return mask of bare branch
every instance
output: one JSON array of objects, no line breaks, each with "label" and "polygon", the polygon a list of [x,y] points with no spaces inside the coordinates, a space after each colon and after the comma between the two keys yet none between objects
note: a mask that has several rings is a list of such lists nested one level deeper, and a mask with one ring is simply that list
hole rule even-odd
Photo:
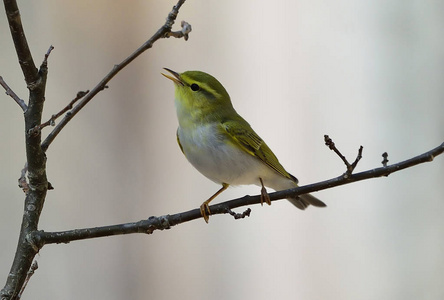
[{"label": "bare branch", "polygon": [[22,108],[23,112],[26,112],[27,108],[27,106],[25,102],[20,98],[15,93],[7,84],[1,76],[0,77],[0,84],[5,90],[6,91],[6,95],[8,95],[13,99],[14,99],[17,104]]},{"label": "bare branch", "polygon": [[[232,210],[228,208],[227,211],[230,215],[234,217],[234,219],[242,219],[246,217],[249,217],[251,212],[251,209],[249,208],[242,213],[236,213],[232,211]],[[261,204],[262,206],[262,203]]]},{"label": "bare branch", "polygon": [[[116,65],[71,111],[70,114],[66,115],[47,137],[41,145],[43,151],[46,151],[49,146],[60,132],[73,117],[101,91],[105,88],[107,84],[115,75],[145,51],[151,48],[156,41],[167,36],[171,31],[172,26],[174,23],[180,8],[185,1],[186,0],[179,0],[172,10],[169,14],[164,25],[147,41],[139,48],[120,63]],[[187,35],[191,30],[191,25],[187,31]]]},{"label": "bare branch", "polygon": [[16,0],[4,0],[5,9],[18,58],[21,67],[30,93],[28,106],[25,112],[26,152],[28,181],[26,181],[26,171],[22,171],[22,176],[19,183],[26,193],[23,217],[16,253],[5,285],[0,292],[1,300],[12,299],[18,299],[21,290],[25,282],[33,260],[39,249],[35,244],[31,243],[30,238],[33,232],[37,231],[39,220],[46,196],[47,190],[53,188],[46,178],[46,158],[45,151],[60,131],[72,118],[78,112],[99,92],[105,88],[107,83],[121,70],[147,49],[151,48],[154,42],[161,38],[164,38],[166,33],[170,32],[179,10],[185,0],[180,0],[169,14],[166,23],[145,43],[137,50],[122,62],[116,66],[84,98],[73,107],[42,143],[41,138],[41,130],[33,130],[36,128],[40,129],[45,96],[45,91],[48,69],[47,65],[49,56],[54,47],[49,48],[39,69],[35,65],[28,46],[22,25],[19,11]]},{"label": "bare branch", "polygon": [[[146,220],[142,220],[137,222],[91,228],[78,229],[74,230],[58,232],[52,232],[36,231],[31,234],[30,241],[39,249],[46,244],[59,243],[68,243],[72,241],[117,235],[136,233],[145,233],[150,234],[157,230],[169,229],[173,226],[196,219],[203,218],[199,209],[194,209],[185,212],[157,217],[151,217]],[[275,192],[269,194],[270,200],[274,201],[322,190],[367,179],[382,177],[395,172],[423,163],[432,161],[437,156],[444,152],[444,142],[441,145],[427,152],[407,160],[395,164],[345,176],[345,174],[328,180],[287,190]],[[230,211],[234,208],[261,203],[261,195],[254,196],[246,196],[210,206],[210,215],[223,214],[229,213],[234,216],[239,215]],[[248,210],[241,215],[248,216],[250,212]]]},{"label": "bare branch", "polygon": [[16,0],[3,0],[7,17],[11,33],[18,58],[26,82],[28,86],[34,84],[39,78],[38,71],[34,63],[27,41],[23,28],[21,18],[20,12],[18,8]]},{"label": "bare branch", "polygon": [[50,125],[55,127],[55,122],[57,118],[58,118],[66,112],[72,109],[74,104],[79,100],[89,93],[89,90],[85,91],[79,91],[74,99],[64,108],[59,112],[56,114],[52,115],[50,119],[44,123],[41,124],[35,127],[30,130],[29,134],[33,135],[34,134],[41,131],[41,129],[42,129]]},{"label": "bare branch", "polygon": [[328,135],[324,135],[324,139],[325,143],[329,148],[329,149],[334,151],[343,161],[345,164],[347,169],[345,174],[344,175],[345,177],[350,176],[355,168],[362,157],[362,154],[363,148],[361,145],[358,151],[358,154],[355,160],[351,165],[347,160],[336,147],[334,142],[333,141]]},{"label": "bare branch", "polygon": [[19,299],[20,299],[24,291],[25,290],[28,283],[32,276],[38,268],[38,264],[36,260],[35,259],[31,266],[27,274],[26,278],[22,287],[17,297]]},{"label": "bare branch", "polygon": [[44,59],[42,63],[43,64],[47,64],[47,61],[50,54],[54,48],[55,47],[51,45],[47,51],[47,52],[44,57]]},{"label": "bare branch", "polygon": [[[1,299],[16,299],[26,279],[27,273],[31,267],[32,261],[36,254],[38,249],[33,248],[26,240],[30,232],[37,230],[39,220],[44,203],[48,186],[46,175],[46,159],[45,155],[41,149],[41,134],[31,135],[25,134],[25,145],[28,170],[28,188],[25,199],[23,217],[17,247],[12,265],[4,287],[0,293]],[[48,67],[46,58],[38,70],[36,67],[31,54],[23,28],[20,14],[16,0],[4,0],[5,10],[19,63],[22,70],[29,93],[29,97],[28,106],[24,114],[25,124],[25,133],[42,122],[41,121],[45,97],[45,91]]]}]

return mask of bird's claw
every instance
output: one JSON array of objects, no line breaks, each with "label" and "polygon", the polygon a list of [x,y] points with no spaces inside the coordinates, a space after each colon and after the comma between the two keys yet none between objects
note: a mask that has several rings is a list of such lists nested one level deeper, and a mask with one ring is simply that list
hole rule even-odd
[{"label": "bird's claw", "polygon": [[[202,216],[207,224],[208,224],[209,220],[209,214],[211,214],[211,213],[208,203],[204,202],[200,207],[200,211]],[[208,211],[208,216],[207,214]]]},{"label": "bird's claw", "polygon": [[264,202],[268,204],[269,205],[271,205],[271,201],[267,191],[263,183],[262,177],[261,179],[260,177],[261,186],[262,184],[261,193],[261,204],[262,206]]},{"label": "bird's claw", "polygon": [[269,205],[271,205],[271,201],[269,196],[265,188],[262,188],[261,191],[261,204],[262,206],[264,202],[268,204]]}]

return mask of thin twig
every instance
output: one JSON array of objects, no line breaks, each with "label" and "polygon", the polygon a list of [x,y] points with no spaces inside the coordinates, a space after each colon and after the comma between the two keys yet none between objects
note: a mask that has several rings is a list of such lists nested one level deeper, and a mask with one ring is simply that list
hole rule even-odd
[{"label": "thin twig", "polygon": [[47,52],[44,57],[43,63],[47,63],[48,58],[54,48],[54,46],[50,45],[50,46]]},{"label": "thin twig", "polygon": [[236,219],[242,219],[246,217],[249,217],[251,212],[251,209],[249,208],[242,213],[236,213],[229,208],[227,208],[226,211],[228,213]]},{"label": "thin twig", "polygon": [[26,278],[22,287],[20,291],[17,296],[18,299],[20,299],[28,283],[32,276],[38,268],[38,264],[36,260],[34,260],[27,274]]},{"label": "thin twig", "polygon": [[69,104],[56,114],[52,115],[50,119],[47,121],[35,127],[30,130],[29,134],[34,134],[40,131],[44,128],[50,125],[55,127],[55,122],[57,118],[58,118],[66,112],[72,109],[74,104],[88,93],[89,93],[89,90],[85,91],[79,91],[76,96]]},{"label": "thin twig", "polygon": [[[107,84],[114,76],[135,59],[144,52],[152,47],[154,42],[162,38],[165,38],[171,31],[172,26],[175,21],[180,8],[186,0],[179,0],[172,10],[169,14],[164,25],[147,41],[139,48],[120,63],[114,66],[114,68],[72,109],[70,114],[67,114],[45,139],[41,145],[42,151],[46,151],[49,146],[60,132],[74,116],[100,92],[105,88]],[[189,23],[183,22],[185,26]],[[189,30],[191,30],[191,26],[189,26]]]},{"label": "thin twig", "polygon": [[362,154],[363,148],[361,145],[358,151],[358,154],[355,160],[352,164],[350,164],[342,153],[338,150],[333,141],[328,135],[324,135],[324,139],[325,143],[329,148],[329,149],[334,151],[342,160],[345,163],[346,167],[346,171],[343,176],[345,177],[349,177],[352,173],[355,168],[362,157]]},{"label": "thin twig", "polygon": [[[156,230],[160,230],[169,229],[174,226],[182,223],[197,219],[202,218],[200,209],[194,209],[185,212],[157,217],[151,217],[148,219],[137,222],[114,225],[57,232],[52,232],[36,231],[31,234],[30,239],[35,247],[40,248],[46,244],[59,243],[68,243],[72,241],[117,235],[136,233],[152,233]],[[324,181],[287,190],[275,192],[269,194],[271,202],[283,199],[313,192],[372,178],[382,177],[419,164],[432,161],[437,156],[444,152],[444,142],[441,145],[427,152],[407,160],[391,165],[353,174],[348,177],[341,176]],[[260,204],[261,200],[261,195],[254,196],[246,196],[210,206],[210,215],[223,214],[229,213],[231,209],[248,205]]]},{"label": "thin twig", "polygon": [[6,95],[8,95],[13,99],[14,99],[17,104],[22,108],[23,112],[26,112],[27,108],[27,106],[25,102],[20,98],[17,95],[7,84],[1,76],[0,77],[0,85],[5,89],[6,93]]},{"label": "thin twig", "polygon": [[358,150],[358,154],[355,160],[351,165],[350,168],[349,173],[346,174],[350,175],[356,167],[358,163],[362,158],[362,156],[363,146],[359,146],[361,147]]}]

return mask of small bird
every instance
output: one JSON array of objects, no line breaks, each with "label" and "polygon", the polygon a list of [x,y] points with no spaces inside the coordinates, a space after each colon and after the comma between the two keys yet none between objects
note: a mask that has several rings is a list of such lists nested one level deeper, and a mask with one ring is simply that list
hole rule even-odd
[{"label": "small bird", "polygon": [[[219,81],[209,74],[199,71],[187,71],[180,74],[164,67],[171,75],[161,74],[174,82],[175,88],[175,103],[179,125],[177,132],[177,140],[180,148],[187,159],[198,171],[211,180],[223,186],[200,206],[200,213],[208,224],[210,211],[209,203],[231,185],[247,185],[254,184],[261,187],[261,203],[266,202],[270,206],[271,202],[265,187],[269,187],[275,190],[283,190],[297,187],[298,179],[286,171],[268,146],[242,117],[237,113],[232,104],[228,93]],[[309,206],[326,207],[325,203],[309,194],[287,199],[298,208],[303,210]]]}]

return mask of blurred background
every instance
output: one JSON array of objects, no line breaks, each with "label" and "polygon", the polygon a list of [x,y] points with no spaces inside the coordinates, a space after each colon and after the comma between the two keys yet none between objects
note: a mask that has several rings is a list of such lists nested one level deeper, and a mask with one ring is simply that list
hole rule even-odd
[{"label": "blurred background", "polygon": [[[39,227],[48,232],[129,222],[196,208],[220,187],[200,174],[188,163],[176,144],[176,121],[173,84],[159,74],[164,66],[176,71],[203,70],[217,77],[227,89],[238,112],[244,116],[273,150],[287,170],[299,178],[302,185],[340,176],[346,170],[339,158],[324,145],[323,134],[330,135],[344,155],[353,161],[361,144],[365,148],[356,172],[381,166],[383,152],[388,151],[390,163],[402,161],[439,146],[444,139],[444,1],[362,0],[235,1],[197,0],[184,3],[174,28],[179,31],[181,19],[187,21],[194,27],[188,42],[172,38],[162,40],[117,75],[102,92],[73,119],[48,150],[48,178],[56,190],[49,191]],[[208,226],[200,219],[149,236],[137,234],[45,246],[37,258],[40,267],[29,283],[22,299],[443,299],[444,295],[444,157],[440,155],[435,161],[408,169],[385,178],[369,180],[316,193],[329,206],[324,209],[310,208],[302,213],[286,201],[274,202],[272,206],[252,206],[251,217],[236,221],[228,215],[211,217]],[[52,1],[19,1],[23,23],[35,61],[39,66],[50,44],[55,47],[50,57],[44,122],[63,107],[80,91],[93,88],[113,67],[136,49],[162,26],[175,1]],[[13,259],[21,220],[24,195],[16,183],[25,162],[22,111],[3,91],[0,95],[0,191],[0,283],[3,288]],[[26,101],[28,96],[2,7],[0,14],[0,74],[16,93]],[[214,201],[219,202],[248,194],[259,194],[258,186],[231,188]]]}]

